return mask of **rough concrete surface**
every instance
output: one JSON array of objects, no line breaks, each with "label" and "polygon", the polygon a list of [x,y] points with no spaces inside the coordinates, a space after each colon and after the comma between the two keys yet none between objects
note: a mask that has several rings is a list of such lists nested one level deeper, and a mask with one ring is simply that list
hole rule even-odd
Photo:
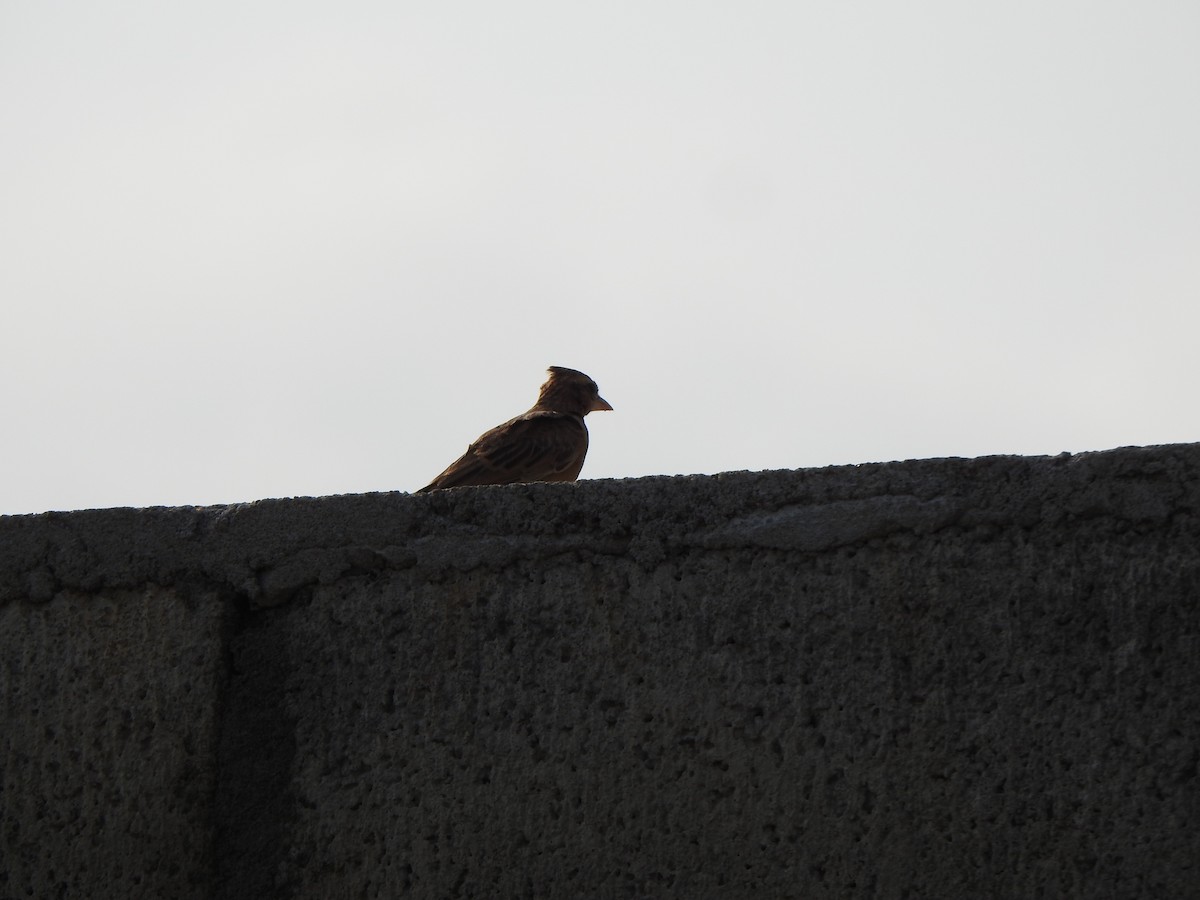
[{"label": "rough concrete surface", "polygon": [[231,507],[90,511],[0,518],[1,897],[914,897],[1200,897],[1200,444],[1053,457],[933,460],[809,470],[268,501]]}]

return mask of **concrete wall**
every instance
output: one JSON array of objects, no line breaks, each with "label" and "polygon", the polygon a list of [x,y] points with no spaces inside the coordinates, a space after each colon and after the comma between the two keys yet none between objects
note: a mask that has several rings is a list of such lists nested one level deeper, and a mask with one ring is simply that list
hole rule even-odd
[{"label": "concrete wall", "polygon": [[0,897],[1089,897],[1200,897],[1200,444],[1057,457],[922,461],[815,470],[270,501],[230,507],[91,511],[0,519],[0,678],[4,715],[0,744]]}]

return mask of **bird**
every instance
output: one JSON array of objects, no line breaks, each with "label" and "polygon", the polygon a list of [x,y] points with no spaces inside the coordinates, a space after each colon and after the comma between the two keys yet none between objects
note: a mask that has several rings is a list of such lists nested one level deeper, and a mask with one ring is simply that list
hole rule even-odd
[{"label": "bird", "polygon": [[549,377],[541,387],[536,403],[526,412],[486,432],[470,445],[465,453],[417,493],[462,486],[522,483],[539,481],[554,482],[576,481],[583,466],[589,443],[584,417],[592,411],[612,411],[613,407],[600,396],[597,384],[583,372],[560,366],[549,366]]}]

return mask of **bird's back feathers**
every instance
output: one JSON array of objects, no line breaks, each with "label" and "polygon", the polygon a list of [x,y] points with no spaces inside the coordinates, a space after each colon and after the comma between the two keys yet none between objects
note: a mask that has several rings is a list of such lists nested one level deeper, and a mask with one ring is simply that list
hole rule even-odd
[{"label": "bird's back feathers", "polygon": [[533,410],[486,432],[456,461],[419,492],[452,487],[537,481],[574,481],[581,471],[588,445],[588,432],[581,417],[561,413]]}]

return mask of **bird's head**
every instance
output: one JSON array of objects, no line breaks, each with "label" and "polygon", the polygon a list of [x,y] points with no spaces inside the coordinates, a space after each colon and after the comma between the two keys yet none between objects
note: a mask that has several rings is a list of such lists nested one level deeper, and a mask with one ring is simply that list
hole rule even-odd
[{"label": "bird's head", "polygon": [[558,366],[551,366],[548,370],[550,376],[541,388],[535,409],[566,413],[583,416],[592,411],[610,411],[614,408],[598,394],[598,385],[589,377],[580,371]]}]

